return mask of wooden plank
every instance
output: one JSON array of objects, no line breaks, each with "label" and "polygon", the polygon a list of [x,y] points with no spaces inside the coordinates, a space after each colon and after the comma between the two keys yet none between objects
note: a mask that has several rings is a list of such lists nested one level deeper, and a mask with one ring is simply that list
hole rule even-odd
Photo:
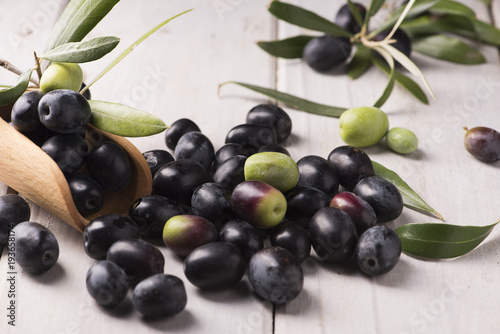
[{"label": "wooden plank", "polygon": [[[494,231],[486,243],[464,257],[451,261],[421,261],[402,254],[400,262],[392,272],[376,278],[369,278],[359,273],[354,264],[344,266],[322,263],[314,256],[304,263],[305,280],[303,293],[290,303],[277,308],[274,333],[451,333],[494,332],[500,322],[486,310],[496,308],[500,290],[493,281],[499,270],[495,257],[499,232]],[[464,126],[488,125],[500,130],[500,119],[497,112],[499,79],[499,58],[496,48],[478,45],[488,60],[487,64],[472,67],[450,64],[414,54],[412,58],[425,74],[437,98],[428,106],[422,105],[398,87],[382,109],[388,113],[391,126],[407,127],[414,131],[420,140],[420,150],[409,156],[400,156],[388,151],[383,143],[366,149],[372,158],[399,173],[430,204],[443,214],[448,223],[463,225],[481,225],[493,223],[498,217],[497,205],[485,199],[492,199],[496,203],[500,193],[491,183],[497,173],[497,164],[487,165],[472,158],[463,147]],[[372,104],[383,89],[387,78],[373,69],[358,80],[352,81],[343,75],[344,67],[325,75],[315,73],[299,60],[279,60],[278,65],[278,89],[315,101],[338,106],[352,107]],[[339,137],[337,120],[290,111],[294,121],[294,133],[296,140],[289,149],[296,160],[307,153],[326,157],[333,148],[344,144]],[[343,2],[296,0],[290,2],[314,11],[331,20]],[[387,225],[394,227],[407,223],[432,222],[437,220],[405,209],[401,217]],[[286,23],[278,23],[278,38],[284,38],[309,32]],[[462,1],[476,10],[479,18],[489,20],[488,11],[480,1]]]}]

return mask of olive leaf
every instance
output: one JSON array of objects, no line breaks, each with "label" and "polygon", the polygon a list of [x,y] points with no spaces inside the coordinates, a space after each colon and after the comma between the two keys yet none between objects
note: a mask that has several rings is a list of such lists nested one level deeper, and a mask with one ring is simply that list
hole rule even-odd
[{"label": "olive leaf", "polygon": [[161,119],[149,113],[116,103],[94,100],[88,100],[92,113],[90,123],[96,127],[104,131],[121,136],[130,137],[136,137],[147,136],[159,133],[167,129],[167,127]]},{"label": "olive leaf", "polygon": [[245,83],[232,81],[228,81],[219,85],[219,91],[222,86],[229,84],[235,84],[246,88],[269,97],[278,101],[280,101],[293,108],[313,114],[325,116],[338,118],[346,109],[346,108],[335,107],[317,103],[291,95],[290,94],[271,89],[249,84]]},{"label": "olive leaf", "polygon": [[385,2],[385,0],[372,0],[367,10],[367,12],[364,23],[365,27],[368,23],[368,20],[378,12]]},{"label": "olive leaf", "polygon": [[68,4],[54,26],[49,36],[45,49],[47,51],[66,43],[75,42],[79,42],[100,22],[120,0],[71,0]]},{"label": "olive leaf", "polygon": [[443,259],[459,257],[475,249],[491,232],[498,223],[485,226],[466,226],[438,223],[405,224],[399,227],[395,230],[400,238],[403,252],[420,257],[434,259]]},{"label": "olive leaf", "polygon": [[164,21],[153,28],[147,32],[143,35],[125,50],[110,64],[102,71],[79,92],[82,93],[89,89],[92,85],[100,79],[123,59],[136,47],[140,44],[151,35],[165,25],[174,19],[180,16],[193,10],[194,9],[189,9],[178,14]]},{"label": "olive leaf", "polygon": [[15,85],[9,88],[0,91],[0,105],[6,105],[15,102],[20,96],[24,94],[29,84],[33,69],[30,69],[21,74],[18,79]]},{"label": "olive leaf", "polygon": [[398,174],[393,171],[374,161],[372,162],[376,175],[385,179],[391,182],[397,187],[401,194],[403,198],[403,202],[406,207],[419,211],[427,212],[434,215],[439,219],[444,220],[441,214],[430,206],[408,185]]},{"label": "olive leaf", "polygon": [[[418,84],[410,78],[401,73],[397,71],[395,73],[395,80],[397,83],[408,91],[420,101],[425,104],[428,104],[428,99],[424,92]],[[390,74],[390,69],[383,60],[376,57],[372,57],[371,60],[375,66],[387,74]]]},{"label": "olive leaf", "polygon": [[405,20],[400,26],[407,34],[411,36],[430,35],[444,32],[448,32],[460,35],[475,36],[476,34],[474,26],[468,17],[453,15],[445,15],[437,17],[434,17],[430,15],[423,15],[419,17],[411,20]]},{"label": "olive leaf", "polygon": [[319,31],[333,36],[349,38],[351,34],[334,23],[312,12],[297,6],[279,1],[272,1],[270,4],[268,9],[271,14],[284,21],[301,27],[316,31]]},{"label": "olive leaf", "polygon": [[474,48],[457,38],[439,34],[435,35],[427,36],[413,39],[412,44],[413,50],[434,58],[440,59],[455,63],[473,65],[485,63],[487,61],[482,54]]},{"label": "olive leaf", "polygon": [[289,59],[294,59],[302,57],[303,50],[306,45],[315,36],[298,35],[300,36],[296,36],[281,40],[271,41],[263,41],[257,42],[257,45],[272,56]]},{"label": "olive leaf", "polygon": [[373,50],[379,53],[386,61],[389,65],[390,69],[389,76],[389,80],[382,94],[379,99],[375,102],[374,107],[380,108],[386,102],[390,95],[393,89],[395,80],[395,65],[393,57],[381,46],[373,48]]},{"label": "olive leaf", "polygon": [[39,57],[51,61],[56,62],[79,63],[83,63],[93,61],[101,58],[113,50],[118,44],[120,40],[119,38],[111,36],[99,37],[83,42],[74,42],[61,45],[40,55]]},{"label": "olive leaf", "polygon": [[347,4],[350,11],[352,15],[359,27],[361,27],[363,24],[364,19],[359,11],[357,7],[351,0],[347,0]]},{"label": "olive leaf", "polygon": [[461,15],[466,16],[471,18],[475,18],[476,16],[475,12],[469,7],[463,4],[456,1],[446,0],[441,0],[438,2],[429,9],[429,12],[437,14],[448,14]]},{"label": "olive leaf", "polygon": [[352,58],[348,64],[347,69],[348,76],[352,79],[356,79],[362,75],[372,64],[370,56],[371,52],[370,49],[360,45],[356,50],[356,51]]}]

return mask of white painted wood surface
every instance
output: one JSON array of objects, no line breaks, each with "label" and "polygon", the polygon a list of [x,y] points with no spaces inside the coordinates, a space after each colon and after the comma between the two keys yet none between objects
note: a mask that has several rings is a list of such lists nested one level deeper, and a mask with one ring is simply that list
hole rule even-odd
[{"label": "white painted wood surface", "polygon": [[[60,241],[61,253],[57,266],[41,277],[33,277],[18,270],[16,277],[16,328],[7,325],[8,290],[5,251],[0,260],[0,333],[157,333],[161,332],[202,333],[497,333],[500,323],[497,314],[500,304],[498,248],[500,244],[500,232],[496,229],[480,247],[463,257],[445,261],[423,261],[404,255],[394,270],[381,277],[367,278],[352,265],[343,266],[321,263],[313,256],[304,262],[305,282],[303,292],[289,304],[277,307],[273,317],[273,306],[252,295],[246,276],[237,288],[221,292],[200,292],[184,278],[180,261],[160,245],[166,259],[165,271],[184,279],[188,294],[188,306],[182,313],[167,320],[143,321],[127,301],[115,311],[105,311],[94,303],[85,289],[85,273],[93,261],[83,251],[81,234],[32,203],[32,219],[49,227]],[[340,73],[318,75],[298,60],[274,60],[257,47],[254,41],[288,37],[304,31],[286,23],[276,21],[266,10],[267,1],[217,0],[136,1],[123,0],[89,36],[114,35],[122,38],[118,49],[122,50],[144,32],[163,20],[186,9],[196,7],[195,11],[170,23],[140,46],[92,88],[93,98],[124,103],[153,113],[170,123],[183,116],[193,119],[218,148],[223,144],[226,132],[233,126],[243,122],[247,111],[253,106],[267,100],[261,96],[238,87],[225,86],[217,96],[217,85],[228,80],[237,80],[278,89],[319,102],[347,107],[373,104],[388,79],[374,68],[360,80],[352,81]],[[500,129],[499,99],[500,83],[500,60],[496,47],[479,46],[489,62],[479,66],[465,66],[450,64],[414,54],[413,60],[423,70],[437,97],[426,107],[397,86],[383,109],[388,113],[391,125],[411,128],[420,139],[420,149],[407,157],[389,152],[383,143],[366,150],[373,159],[396,171],[432,206],[442,213],[448,223],[464,225],[483,225],[493,223],[499,216],[500,189],[497,185],[499,164],[484,164],[471,157],[463,147],[463,127],[488,126]],[[64,1],[4,0],[0,4],[0,58],[9,59],[22,69],[32,65],[32,51],[42,52],[46,37]],[[294,122],[293,135],[285,144],[294,159],[310,154],[326,157],[333,148],[343,144],[338,134],[338,120],[312,115],[286,108]],[[343,1],[311,0],[289,0],[332,19]],[[481,19],[500,18],[500,9],[496,1],[491,12],[479,0],[462,1],[474,8]],[[437,221],[406,208],[401,217],[388,225],[395,227],[407,223]],[[142,151],[166,147],[161,135],[131,140]],[[92,78],[113,58],[112,54],[101,61],[82,65],[87,79]],[[1,70],[0,83],[13,83],[16,77]],[[2,183],[0,193],[8,191]]]}]

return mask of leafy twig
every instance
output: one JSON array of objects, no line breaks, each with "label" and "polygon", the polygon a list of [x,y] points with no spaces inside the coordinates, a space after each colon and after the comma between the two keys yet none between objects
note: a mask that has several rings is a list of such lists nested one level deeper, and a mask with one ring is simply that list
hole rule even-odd
[{"label": "leafy twig", "polygon": [[[0,67],[2,67],[9,71],[14,73],[18,75],[22,75],[23,73],[21,70],[9,62],[3,59],[0,59]],[[39,85],[39,81],[34,78],[30,78],[30,81],[38,87]]]}]

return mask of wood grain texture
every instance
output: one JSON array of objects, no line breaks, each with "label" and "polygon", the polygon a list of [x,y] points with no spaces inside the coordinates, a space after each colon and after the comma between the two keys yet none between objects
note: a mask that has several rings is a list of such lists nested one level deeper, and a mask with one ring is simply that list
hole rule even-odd
[{"label": "wood grain texture", "polygon": [[[145,321],[133,310],[130,299],[113,312],[98,307],[85,290],[85,273],[93,262],[83,251],[82,234],[31,201],[32,219],[48,226],[60,241],[61,253],[57,266],[41,277],[31,277],[17,268],[17,326],[14,330],[0,317],[0,333],[57,333],[240,333],[288,334],[303,333],[459,333],[496,333],[500,325],[496,312],[500,296],[498,251],[500,243],[500,232],[496,229],[478,249],[458,259],[443,261],[423,261],[404,255],[394,270],[384,276],[373,278],[362,275],[354,264],[338,265],[323,263],[313,253],[303,264],[305,279],[303,291],[294,301],[276,308],[253,295],[246,276],[236,288],[215,292],[199,291],[185,279],[181,260],[158,242],[166,261],[165,272],[180,277],[186,285],[188,300],[187,309],[175,317],[157,321]],[[258,48],[254,42],[314,33],[275,20],[266,10],[267,1],[202,0],[144,1],[122,0],[87,38],[113,34],[122,39],[116,50],[123,50],[143,33],[168,17],[194,7],[193,12],[170,23],[133,51],[127,58],[90,89],[95,99],[122,103],[153,113],[169,124],[181,117],[192,118],[218,149],[230,128],[244,122],[246,113],[252,106],[269,100],[242,88],[227,85],[216,95],[219,83],[234,80],[274,88],[318,102],[344,107],[372,105],[384,89],[387,76],[373,68],[358,80],[348,80],[343,66],[327,74],[316,73],[299,60],[276,60]],[[398,86],[382,109],[388,113],[391,126],[405,126],[417,134],[421,145],[414,154],[403,156],[390,152],[384,142],[366,149],[372,158],[398,173],[432,206],[442,213],[447,223],[466,225],[483,225],[493,223],[499,216],[500,187],[496,186],[499,164],[486,164],[474,159],[463,148],[463,128],[484,125],[500,129],[499,99],[500,77],[500,60],[497,48],[475,44],[488,60],[478,67],[450,64],[414,53],[411,58],[423,70],[437,98],[426,107]],[[41,50],[54,19],[39,23],[33,19],[49,11],[41,5],[45,0],[0,1],[0,20],[0,30],[9,32],[0,36],[0,58],[15,59],[16,66],[27,69],[32,63],[32,50]],[[292,136],[284,143],[294,159],[313,154],[326,157],[333,148],[343,144],[338,134],[338,120],[285,108],[293,120]],[[317,0],[287,0],[332,19],[343,1]],[[459,0],[473,8],[481,19],[491,20],[490,14],[500,22],[500,8],[495,0],[491,11],[479,0]],[[129,139],[139,150],[166,149],[163,133],[150,137]],[[397,220],[387,225],[394,228],[406,223],[433,222],[434,218],[406,209]],[[101,61],[85,64],[83,69],[88,82],[113,58],[112,53]],[[6,308],[8,285],[3,278],[0,282],[0,308]],[[15,81],[15,77],[0,70],[0,83]],[[3,254],[0,260],[0,278],[9,270]],[[380,18],[400,2],[389,1],[380,14]],[[7,191],[6,185],[0,185],[0,194]]]}]

